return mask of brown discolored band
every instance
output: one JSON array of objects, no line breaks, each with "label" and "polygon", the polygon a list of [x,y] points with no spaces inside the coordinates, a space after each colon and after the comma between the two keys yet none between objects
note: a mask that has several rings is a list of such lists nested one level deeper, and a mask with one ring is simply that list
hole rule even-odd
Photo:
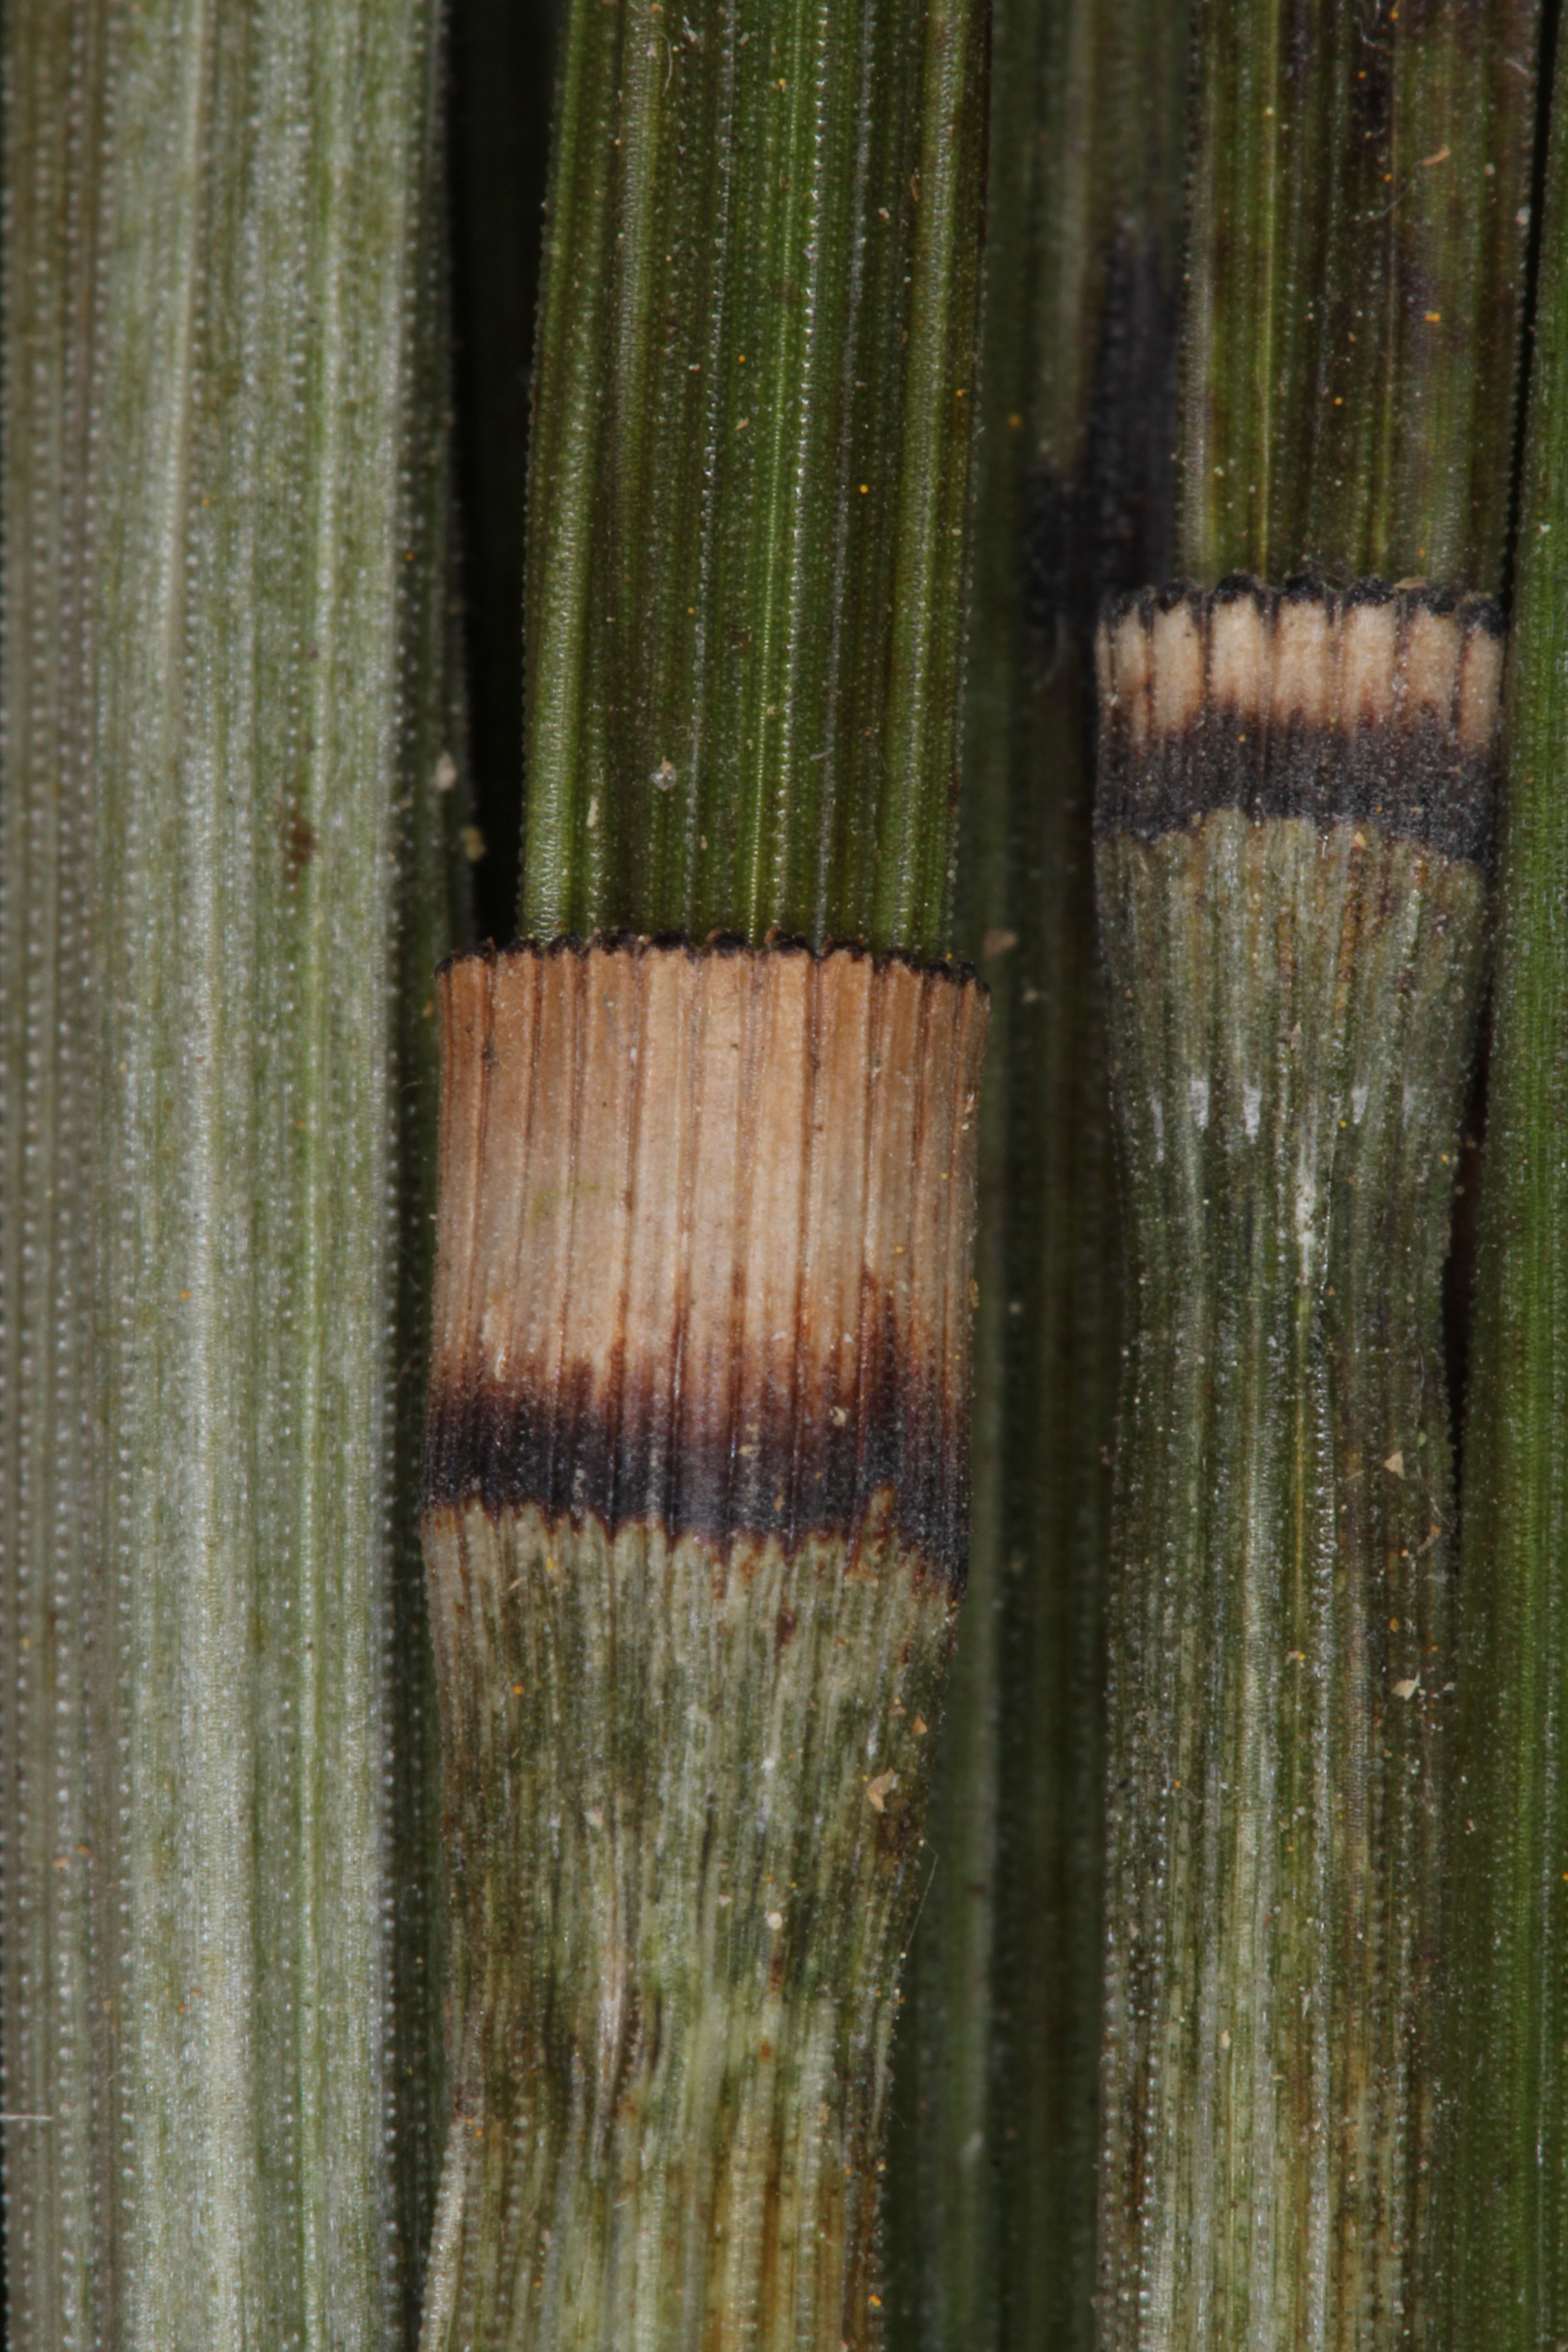
[{"label": "brown discolored band", "polygon": [[1300,817],[1326,827],[1341,821],[1371,822],[1387,835],[1415,838],[1450,858],[1487,864],[1491,852],[1498,776],[1504,643],[1499,609],[1487,600],[1424,586],[1392,589],[1370,581],[1339,592],[1305,579],[1274,590],[1237,576],[1205,595],[1184,584],[1109,604],[1096,638],[1100,732],[1095,826],[1151,840],[1218,807],[1237,807],[1255,818]]},{"label": "brown discolored band", "polygon": [[802,1538],[832,1531],[859,1547],[883,1530],[955,1584],[966,1565],[970,1299],[977,1083],[988,1008],[973,978],[847,950],[706,948],[608,940],[521,947],[455,960],[437,977],[443,1060],[437,1255],[425,1472],[426,1509],[476,1498],[493,1513],[531,1504],[547,1516],[657,1524],[674,1537]]}]

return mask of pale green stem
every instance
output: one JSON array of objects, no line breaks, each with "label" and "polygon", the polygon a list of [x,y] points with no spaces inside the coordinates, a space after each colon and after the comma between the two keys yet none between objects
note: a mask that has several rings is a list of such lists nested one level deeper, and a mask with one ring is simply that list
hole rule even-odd
[{"label": "pale green stem", "polygon": [[0,1669],[4,1674],[6,2170],[11,2343],[26,2347],[382,2347],[405,2334],[417,2293],[433,2032],[424,1618],[399,1509],[394,1433],[416,1421],[422,1267],[433,1050],[427,967],[450,939],[445,841],[459,799],[445,685],[446,492],[435,180],[436,16],[415,0],[274,0],[240,13],[189,0],[14,10],[7,25],[4,467],[5,575],[0,1290]]},{"label": "pale green stem", "polygon": [[1112,833],[1098,847],[1129,1243],[1129,1328],[1110,1645],[1106,2022],[1100,2194],[1100,2342],[1118,2352],[1443,2343],[1433,2325],[1430,2217],[1442,2038],[1442,1949],[1454,1711],[1452,1499],[1441,1363],[1441,1275],[1463,1087],[1479,991],[1487,889],[1479,868],[1364,825],[1251,818],[1225,807],[1151,843]]}]

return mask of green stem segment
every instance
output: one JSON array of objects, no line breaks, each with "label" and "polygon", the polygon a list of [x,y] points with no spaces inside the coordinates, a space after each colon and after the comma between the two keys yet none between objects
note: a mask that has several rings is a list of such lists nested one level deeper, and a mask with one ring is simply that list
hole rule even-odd
[{"label": "green stem segment", "polygon": [[673,14],[654,0],[577,1],[567,26],[537,357],[525,601],[527,821],[520,929],[538,937],[605,929],[855,939],[930,954],[946,948],[951,904],[984,117],[984,12],[976,0],[934,0],[916,24],[897,10],[793,0],[784,8],[703,0]]},{"label": "green stem segment", "polygon": [[1540,0],[1385,0],[1347,8],[1334,0],[1200,0],[1181,438],[1182,569],[1208,585],[1236,569],[1277,578],[1303,568],[1331,578],[1426,576],[1495,593],[1501,585],[1510,501]]},{"label": "green stem segment", "polygon": [[279,0],[241,11],[83,2],[8,17],[5,89],[4,769],[1,907],[0,1629],[9,2342],[19,2347],[383,2347],[406,2337],[435,2181],[424,2100],[438,2094],[430,1799],[418,1768],[432,1728],[421,1592],[394,1470],[421,1320],[435,1043],[427,971],[453,932],[445,838],[459,803],[446,675],[446,489],[434,16],[401,0]]},{"label": "green stem segment", "polygon": [[998,2342],[1088,2352],[1093,2337],[1093,2218],[1101,1966],[1103,1603],[1116,1384],[1115,1189],[1091,879],[1092,625],[1103,592],[1168,575],[1173,562],[1174,400],[1188,47],[1185,9],[1163,0],[998,0],[995,5],[973,589],[957,935],[993,990],[983,1115],[971,1584],[945,1720],[929,1833],[938,1859],[911,1955],[912,2000],[895,2053],[902,2106],[889,2154],[889,2274],[897,2343],[981,2352]]},{"label": "green stem segment", "polygon": [[[1435,2342],[1430,2192],[1437,2137],[1455,1682],[1452,1495],[1440,1292],[1463,1091],[1475,1034],[1488,897],[1479,864],[1500,648],[1484,615],[1468,624],[1408,605],[1279,606],[1248,595],[1210,607],[1146,602],[1107,630],[1098,863],[1129,1250],[1129,1328],[1110,1651],[1108,1996],[1100,2196],[1100,2326],[1107,2347]],[[1379,634],[1385,651],[1380,719],[1370,689]]]},{"label": "green stem segment", "polygon": [[1568,2237],[1562,2189],[1568,2156],[1568,1803],[1562,1762],[1568,1687],[1568,1178],[1563,1153],[1568,1125],[1568,937],[1562,914],[1568,885],[1568,807],[1563,772],[1568,631],[1568,110],[1554,102],[1521,530],[1482,1218],[1465,1468],[1464,1586],[1468,1621],[1461,1681],[1465,1833],[1458,1847],[1463,2011],[1452,2171],[1455,2300],[1446,2340],[1459,2352],[1544,2352],[1568,2334]]}]

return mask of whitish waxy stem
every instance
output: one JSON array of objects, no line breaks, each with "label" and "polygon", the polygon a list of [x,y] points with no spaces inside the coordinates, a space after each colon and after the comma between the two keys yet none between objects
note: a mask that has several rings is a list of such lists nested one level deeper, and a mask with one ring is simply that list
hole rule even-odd
[{"label": "whitish waxy stem", "polygon": [[462,2046],[425,2326],[426,2347],[721,2347],[865,2344],[878,2327],[874,2245],[882,2104],[901,1951],[917,1895],[928,1759],[963,1563],[974,1108],[985,1007],[972,980],[858,954],[607,944],[464,959],[442,975],[443,1138],[425,1528],[442,1703],[450,1852],[462,1938]]},{"label": "whitish waxy stem", "polygon": [[1128,1223],[1131,1313],[1110,1636],[1108,2003],[1101,2190],[1101,2331],[1113,2349],[1428,2342],[1428,2168],[1436,2135],[1453,1679],[1451,1497],[1439,1291],[1463,1086],[1473,1043],[1483,948],[1500,646],[1490,608],[1429,593],[1266,592],[1237,583],[1212,597],[1143,598],[1102,628],[1099,874]]}]

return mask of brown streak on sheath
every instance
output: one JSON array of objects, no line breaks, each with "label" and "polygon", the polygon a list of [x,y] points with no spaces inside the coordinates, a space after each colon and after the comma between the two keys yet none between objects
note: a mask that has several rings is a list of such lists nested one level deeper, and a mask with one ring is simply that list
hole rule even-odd
[{"label": "brown streak on sheath", "polygon": [[1503,650],[1500,615],[1489,601],[1417,583],[1392,590],[1372,581],[1337,591],[1308,579],[1272,588],[1238,575],[1206,595],[1184,584],[1112,600],[1101,618],[1096,649],[1100,716],[1096,830],[1152,840],[1218,807],[1238,807],[1256,819],[1296,816],[1326,827],[1344,820],[1373,823],[1386,835],[1414,838],[1447,857],[1486,864],[1490,856],[1499,756]]},{"label": "brown streak on sheath", "polygon": [[966,1557],[970,1285],[979,1067],[986,1019],[985,992],[971,975],[845,950],[689,948],[615,940],[477,953],[453,961],[437,976],[443,1059],[437,1251],[425,1474],[427,1509],[476,1498],[493,1512],[521,1507],[725,1540],[839,1533],[857,1547],[891,1535],[950,1583],[961,1583]]}]

